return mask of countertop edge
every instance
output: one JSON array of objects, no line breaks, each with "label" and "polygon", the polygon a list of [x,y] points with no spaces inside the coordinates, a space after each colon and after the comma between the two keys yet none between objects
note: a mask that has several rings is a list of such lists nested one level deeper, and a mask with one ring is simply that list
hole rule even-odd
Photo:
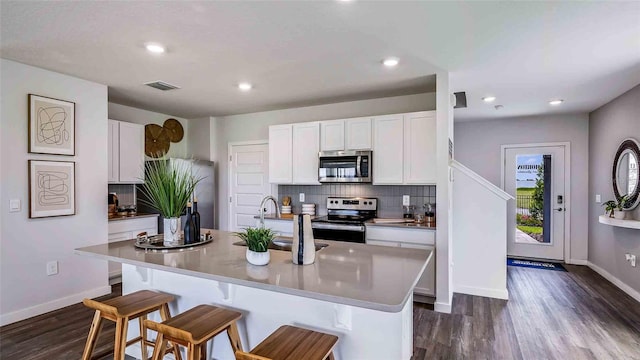
[{"label": "countertop edge", "polygon": [[412,229],[419,230],[432,231],[436,231],[437,229],[436,227],[418,226],[408,226],[404,223],[383,223],[365,222],[365,226],[380,227],[394,228],[405,229]]},{"label": "countertop edge", "polygon": [[[74,249],[75,254],[104,260],[108,260],[126,264],[191,276],[243,286],[269,291],[271,291],[328,302],[335,303],[391,313],[397,313],[401,311],[406,304],[413,291],[407,292],[402,302],[398,304],[383,304],[351,299],[337,296],[333,296],[312,292],[256,282],[206,273],[178,268],[171,267],[139,261],[129,260],[125,261],[121,258],[105,255],[101,255],[90,252]],[[419,274],[414,281],[412,288],[416,285],[423,273],[433,253],[432,251]]]},{"label": "countertop edge", "polygon": [[133,216],[117,216],[112,218],[108,218],[108,222],[112,222],[129,220],[133,220],[141,218],[157,217],[160,215],[158,214],[137,214]]}]

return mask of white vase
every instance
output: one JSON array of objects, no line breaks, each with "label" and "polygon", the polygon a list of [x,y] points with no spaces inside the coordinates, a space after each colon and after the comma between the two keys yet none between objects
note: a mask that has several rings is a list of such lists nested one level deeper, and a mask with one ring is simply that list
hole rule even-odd
[{"label": "white vase", "polygon": [[172,246],[178,244],[180,240],[181,228],[181,222],[180,218],[164,218],[163,223],[163,229],[164,237],[163,244],[166,246]]},{"label": "white vase", "polygon": [[621,210],[615,210],[614,213],[614,218],[619,220],[623,220],[625,219],[627,215],[627,211]]},{"label": "white vase", "polygon": [[266,265],[269,263],[270,259],[270,253],[269,251],[263,252],[257,252],[247,249],[246,252],[246,257],[247,261],[251,264],[260,266],[262,265]]}]

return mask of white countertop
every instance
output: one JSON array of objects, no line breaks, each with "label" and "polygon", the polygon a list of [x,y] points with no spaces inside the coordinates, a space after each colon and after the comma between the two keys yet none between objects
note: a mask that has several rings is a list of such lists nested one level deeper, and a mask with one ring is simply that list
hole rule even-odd
[{"label": "white countertop", "polygon": [[330,244],[316,254],[316,263],[307,266],[293,265],[291,252],[271,250],[271,262],[265,266],[255,266],[248,263],[245,258],[246,247],[233,245],[239,239],[229,232],[213,230],[214,242],[200,246],[181,250],[159,251],[146,251],[133,247],[135,239],[75,249],[76,254],[203,278],[342,304],[389,312],[399,312],[409,299],[414,287],[432,256],[432,251],[321,240],[315,241]]}]

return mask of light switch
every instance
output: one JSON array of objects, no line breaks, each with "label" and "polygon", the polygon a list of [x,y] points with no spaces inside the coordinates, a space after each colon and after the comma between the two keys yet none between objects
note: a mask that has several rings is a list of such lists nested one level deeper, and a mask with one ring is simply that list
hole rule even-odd
[{"label": "light switch", "polygon": [[10,202],[10,207],[9,211],[12,212],[17,212],[21,211],[21,203],[20,199],[11,199]]},{"label": "light switch", "polygon": [[299,201],[302,203],[306,202],[305,201],[305,193],[299,193]]},{"label": "light switch", "polygon": [[596,194],[595,197],[595,202],[597,203],[601,203],[601,196],[600,194]]},{"label": "light switch", "polygon": [[410,204],[410,195],[403,195],[403,206],[409,206]]}]

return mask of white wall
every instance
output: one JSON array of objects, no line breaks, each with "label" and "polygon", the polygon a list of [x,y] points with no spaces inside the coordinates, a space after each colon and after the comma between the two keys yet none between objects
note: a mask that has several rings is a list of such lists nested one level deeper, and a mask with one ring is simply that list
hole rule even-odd
[{"label": "white wall", "polygon": [[[589,115],[590,130],[589,143],[589,188],[588,199],[589,215],[588,219],[589,237],[589,261],[605,272],[603,274],[613,281],[618,280],[618,285],[625,284],[636,293],[636,299],[640,302],[640,266],[633,268],[625,260],[624,253],[635,254],[640,260],[640,230],[620,228],[605,225],[598,222],[598,216],[604,213],[602,205],[595,202],[595,195],[600,193],[603,201],[614,199],[611,175],[614,156],[620,143],[628,137],[633,137],[640,142],[640,84]],[[640,207],[634,211],[634,218],[640,220]]]},{"label": "white wall", "polygon": [[479,296],[508,299],[507,282],[507,200],[513,198],[504,192],[464,167],[457,163],[454,167],[453,198],[453,220],[453,280],[455,292]]},{"label": "white wall", "polygon": [[498,187],[501,182],[501,145],[514,144],[558,142],[571,142],[571,253],[569,258],[583,262],[587,260],[588,224],[588,189],[589,149],[588,145],[589,135],[589,123],[587,113],[576,115],[554,115],[483,121],[457,122],[455,128],[456,159]]},{"label": "white wall", "polygon": [[177,143],[171,143],[168,154],[170,157],[185,158],[191,157],[191,155],[188,151],[187,138],[189,123],[185,119],[165,114],[150,111],[132,107],[109,102],[108,105],[108,119],[117,120],[145,125],[150,124],[157,124],[162,126],[165,120],[172,118],[176,119],[182,124],[185,134],[182,140]]},{"label": "white wall", "polygon": [[[211,119],[210,133],[214,136],[212,142],[212,159],[218,159],[218,199],[228,199],[228,153],[228,143],[252,140],[268,140],[268,129],[269,125],[356,117],[363,116],[409,112],[435,109],[435,93],[430,93],[340,103],[246,114],[229,116]],[[217,210],[218,217],[217,222],[221,229],[228,229],[227,203],[221,204]]]},{"label": "white wall", "polygon": [[[105,199],[107,188],[107,86],[2,59],[0,64],[2,137],[1,143],[1,182],[0,201],[1,207],[0,260],[0,325],[20,320],[81,301],[85,297],[94,297],[109,293],[107,266],[106,262],[79,256],[72,253],[75,248],[107,242],[107,209]],[[27,97],[29,93],[57,98],[75,102],[76,130],[76,153],[75,157],[27,154]],[[63,217],[35,219],[28,219],[28,159],[76,161],[76,215]],[[59,261],[59,275],[46,276],[46,262]],[[22,211],[13,213],[8,213],[9,199],[21,199]]]}]

